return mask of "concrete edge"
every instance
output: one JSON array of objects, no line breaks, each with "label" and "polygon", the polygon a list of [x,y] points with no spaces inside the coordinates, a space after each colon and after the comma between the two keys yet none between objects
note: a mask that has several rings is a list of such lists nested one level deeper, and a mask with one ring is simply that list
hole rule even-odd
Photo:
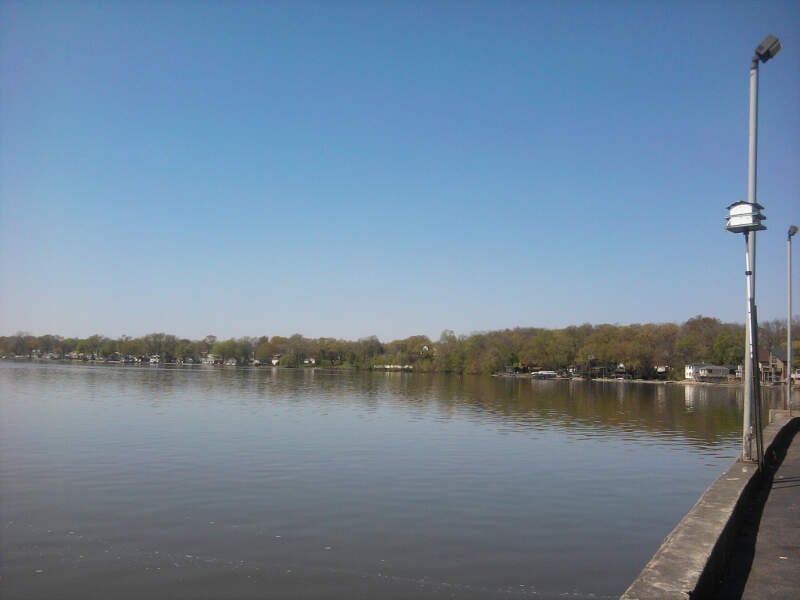
[{"label": "concrete edge", "polygon": [[[742,508],[762,478],[753,464],[736,461],[706,490],[694,506],[665,539],[655,554],[622,596],[620,600],[673,600],[706,597],[713,592],[723,573],[744,512]],[[800,421],[800,417],[789,417],[787,411],[771,410],[770,423],[764,430],[764,442],[768,450],[789,442]]]}]

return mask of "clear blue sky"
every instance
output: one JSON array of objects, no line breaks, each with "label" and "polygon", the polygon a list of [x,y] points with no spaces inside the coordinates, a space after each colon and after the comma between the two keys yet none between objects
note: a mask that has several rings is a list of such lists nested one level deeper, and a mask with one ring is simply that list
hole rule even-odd
[{"label": "clear blue sky", "polygon": [[0,4],[0,334],[134,335],[160,330],[191,338],[299,334],[353,339],[374,334],[386,341],[421,333],[436,338],[445,327],[460,333],[520,326],[558,327],[583,323],[681,322],[697,314],[744,322],[744,240],[723,230],[727,204],[747,196],[748,65],[754,48],[768,32],[780,36],[785,50],[761,68],[759,190],[769,229],[758,236],[758,301],[761,320],[786,317],[786,229],[800,220],[800,2],[14,2]]}]

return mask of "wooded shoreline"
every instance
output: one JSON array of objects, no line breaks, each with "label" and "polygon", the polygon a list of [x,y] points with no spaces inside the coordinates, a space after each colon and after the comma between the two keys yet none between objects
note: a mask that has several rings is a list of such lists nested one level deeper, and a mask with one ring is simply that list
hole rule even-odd
[{"label": "wooded shoreline", "polygon": [[[126,336],[113,339],[98,334],[85,338],[66,338],[56,335],[34,336],[23,332],[0,338],[0,356],[121,362],[147,362],[156,357],[161,364],[195,363],[281,366],[292,368],[312,367],[401,370],[489,375],[507,372],[553,371],[561,375],[608,375],[610,369],[626,378],[645,380],[683,380],[683,365],[700,362],[734,366],[742,363],[744,351],[744,326],[698,315],[681,324],[668,323],[579,325],[559,329],[519,328],[460,335],[446,329],[435,342],[423,334],[385,343],[372,336],[354,341],[323,337],[307,338],[301,335],[246,337],[221,340],[210,334],[201,340],[192,340],[165,333],[153,333],[137,338]],[[786,321],[775,320],[760,324],[759,337],[762,348],[785,348]]]}]

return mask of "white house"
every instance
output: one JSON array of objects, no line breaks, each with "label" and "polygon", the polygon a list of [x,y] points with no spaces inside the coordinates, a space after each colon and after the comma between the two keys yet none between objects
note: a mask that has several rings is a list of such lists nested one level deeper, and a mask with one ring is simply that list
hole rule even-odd
[{"label": "white house", "polygon": [[729,375],[730,371],[728,367],[703,363],[694,363],[685,366],[685,379],[699,381],[721,381],[726,379]]}]

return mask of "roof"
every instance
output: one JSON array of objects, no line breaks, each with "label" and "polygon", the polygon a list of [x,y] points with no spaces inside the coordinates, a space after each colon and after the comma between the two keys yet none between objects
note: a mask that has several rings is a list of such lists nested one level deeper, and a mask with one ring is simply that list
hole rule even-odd
[{"label": "roof", "polygon": [[772,356],[784,362],[788,361],[787,360],[787,354],[785,350],[780,348],[770,348],[769,351]]},{"label": "roof", "polygon": [[743,200],[742,200],[735,202],[728,206],[727,208],[729,211],[732,207],[737,206],[743,204],[752,204],[752,206],[758,210],[763,210],[764,208],[763,206],[756,202],[757,203],[750,203]]}]

